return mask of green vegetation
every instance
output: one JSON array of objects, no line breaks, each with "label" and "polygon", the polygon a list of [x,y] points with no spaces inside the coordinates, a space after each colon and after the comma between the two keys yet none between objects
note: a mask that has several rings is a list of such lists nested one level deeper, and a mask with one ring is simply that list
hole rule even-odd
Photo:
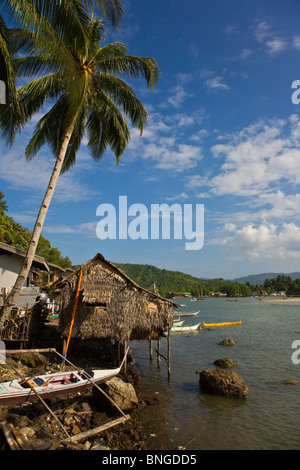
[{"label": "green vegetation", "polygon": [[210,280],[200,279],[184,273],[176,271],[171,271],[148,265],[132,264],[126,264],[114,263],[133,280],[142,287],[147,289],[155,283],[160,295],[165,296],[170,292],[189,292],[192,296],[197,297],[203,292],[203,295],[210,295],[214,292],[218,292],[230,296],[238,296],[236,295],[248,296],[251,294],[253,287],[249,284],[241,284],[221,279],[214,279]]},{"label": "green vegetation", "polygon": [[[2,242],[20,249],[27,251],[32,234],[28,229],[15,222],[13,218],[6,214],[8,209],[4,194],[0,191],[0,242]],[[57,265],[63,268],[72,268],[71,260],[67,257],[63,257],[60,251],[56,248],[52,247],[49,241],[41,235],[38,244],[36,254],[43,257],[46,261]]]},{"label": "green vegetation", "polygon": [[278,275],[275,279],[266,279],[264,283],[263,288],[269,293],[277,292],[278,293],[283,292],[287,295],[300,295],[300,278],[293,280],[291,276],[282,275]]}]

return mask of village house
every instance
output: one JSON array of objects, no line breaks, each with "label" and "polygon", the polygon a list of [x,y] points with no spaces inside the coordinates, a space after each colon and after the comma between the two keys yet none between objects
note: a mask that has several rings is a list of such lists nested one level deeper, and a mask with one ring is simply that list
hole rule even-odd
[{"label": "village house", "polygon": [[175,303],[139,286],[117,267],[98,253],[94,258],[87,262],[79,269],[60,281],[53,284],[48,290],[50,297],[60,301],[59,329],[62,337],[67,338],[72,322],[72,315],[76,292],[79,297],[72,330],[72,338],[85,339],[111,338],[120,341],[148,339],[148,340],[157,339],[170,327],[173,321],[174,308],[178,306]]}]

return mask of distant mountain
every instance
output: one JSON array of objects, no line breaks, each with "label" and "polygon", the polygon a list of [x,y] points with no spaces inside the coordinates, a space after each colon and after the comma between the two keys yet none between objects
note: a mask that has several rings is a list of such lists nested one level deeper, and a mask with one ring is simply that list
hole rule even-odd
[{"label": "distant mountain", "polygon": [[289,276],[294,280],[300,278],[300,272],[285,273],[281,272],[276,273],[268,272],[270,273],[265,273],[250,275],[243,277],[237,278],[232,280],[232,282],[236,282],[244,284],[245,283],[249,282],[253,285],[263,285],[266,279],[274,279],[278,276],[280,275]]}]

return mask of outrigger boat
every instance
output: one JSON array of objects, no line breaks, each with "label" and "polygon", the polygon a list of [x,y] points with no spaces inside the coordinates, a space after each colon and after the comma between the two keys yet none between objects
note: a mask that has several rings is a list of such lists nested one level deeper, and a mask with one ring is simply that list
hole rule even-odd
[{"label": "outrigger boat", "polygon": [[233,322],[235,321],[228,322],[224,322],[210,323],[205,323],[203,320],[203,326],[206,327],[223,327],[230,326],[241,325],[242,321],[240,318],[240,321]]},{"label": "outrigger boat", "polygon": [[183,320],[177,319],[179,320],[175,319],[173,322],[173,325],[171,326],[177,326],[175,327],[181,326],[183,325],[185,321]]},{"label": "outrigger boat", "polygon": [[170,330],[172,332],[185,332],[194,331],[198,329],[200,327],[201,323],[197,323],[199,324],[188,326],[179,326],[173,325]]},{"label": "outrigger boat", "polygon": [[71,371],[52,373],[44,375],[40,375],[24,379],[17,379],[7,382],[0,383],[0,405],[12,404],[29,402],[37,400],[39,396],[45,399],[51,398],[55,396],[79,392],[94,384],[98,385],[107,381],[119,374],[123,365],[128,349],[121,364],[118,368],[111,369],[82,371]]},{"label": "outrigger boat", "polygon": [[190,312],[192,313],[186,312],[181,313],[177,311],[174,314],[174,316],[182,317],[193,316],[197,316],[200,312],[200,310],[196,312]]}]

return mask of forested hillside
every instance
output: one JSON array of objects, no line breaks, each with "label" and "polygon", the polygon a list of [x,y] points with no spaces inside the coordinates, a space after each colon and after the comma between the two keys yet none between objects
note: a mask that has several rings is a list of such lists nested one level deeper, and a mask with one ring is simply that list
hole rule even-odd
[{"label": "forested hillside", "polygon": [[141,286],[148,289],[155,283],[158,290],[162,296],[166,296],[170,292],[189,292],[196,297],[198,297],[202,290],[204,295],[211,295],[212,292],[216,292],[225,293],[230,296],[241,295],[251,295],[252,286],[248,284],[243,284],[235,283],[221,279],[206,280],[197,278],[181,272],[162,269],[149,265],[131,264],[124,264],[114,263],[131,278]]}]

